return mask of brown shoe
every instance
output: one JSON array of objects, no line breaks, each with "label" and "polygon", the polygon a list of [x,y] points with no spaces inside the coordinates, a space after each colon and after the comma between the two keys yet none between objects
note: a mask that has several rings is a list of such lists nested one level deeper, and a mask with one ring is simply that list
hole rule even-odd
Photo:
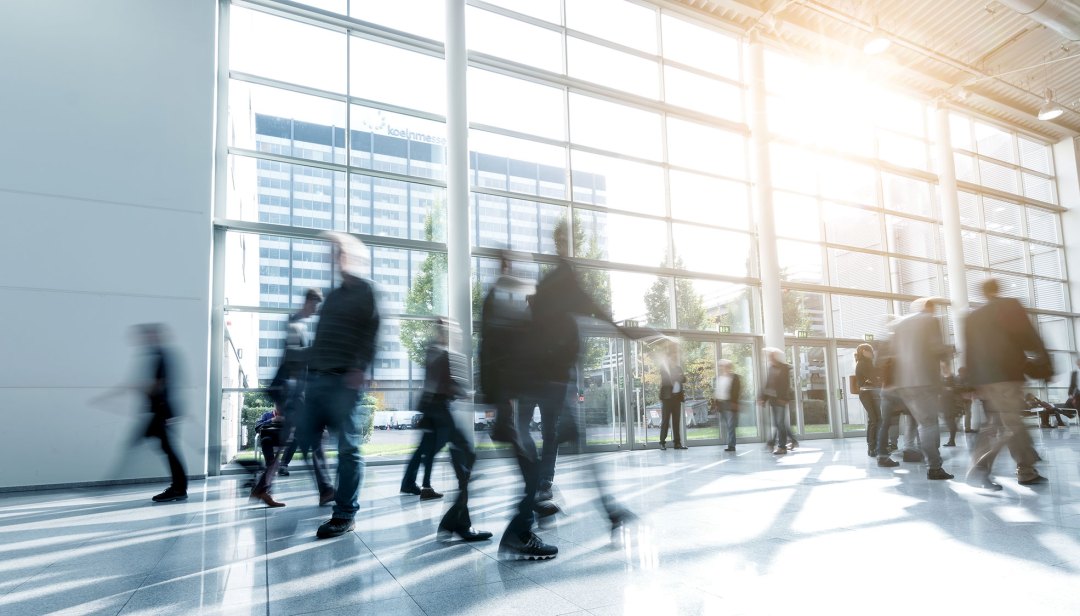
[{"label": "brown shoe", "polygon": [[329,488],[320,492],[320,496],[319,505],[323,506],[331,504],[335,501],[336,495],[335,491],[331,488]]},{"label": "brown shoe", "polygon": [[258,494],[254,493],[251,494],[251,498],[260,500],[270,508],[286,507],[285,503],[277,501],[271,496],[269,492],[263,492]]}]

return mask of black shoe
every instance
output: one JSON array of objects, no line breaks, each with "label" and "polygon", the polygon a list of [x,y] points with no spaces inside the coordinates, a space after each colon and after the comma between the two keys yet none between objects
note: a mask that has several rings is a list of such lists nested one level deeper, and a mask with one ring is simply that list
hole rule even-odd
[{"label": "black shoe", "polygon": [[943,445],[945,447],[955,447],[956,445],[955,441],[954,440],[950,440]]},{"label": "black shoe", "polygon": [[876,457],[876,448],[872,447],[868,447],[868,454],[867,452],[868,457]]},{"label": "black shoe", "polygon": [[674,448],[674,449],[681,450],[687,450],[688,448],[689,447],[680,444],[676,444]]},{"label": "black shoe", "polygon": [[623,532],[629,527],[636,523],[638,519],[636,515],[625,509],[620,509],[614,513],[610,514],[609,518],[611,523],[611,539],[614,544],[620,544],[623,537]]},{"label": "black shoe", "polygon": [[278,470],[277,474],[280,476],[290,476],[290,472],[287,466],[281,466]]},{"label": "black shoe", "polygon": [[1036,474],[1036,476],[1032,478],[1023,480],[1018,480],[1018,484],[1027,486],[1030,485],[1034,485],[1046,483],[1049,481],[1046,477]]},{"label": "black shoe", "polygon": [[879,457],[877,461],[877,467],[885,467],[887,468],[896,467],[900,465],[899,463],[887,457]]},{"label": "black shoe", "polygon": [[559,549],[555,546],[546,544],[534,533],[530,532],[522,537],[517,537],[511,534],[504,534],[499,547],[499,557],[508,560],[546,560],[556,558]]},{"label": "black shoe", "polygon": [[421,495],[422,493],[421,488],[414,483],[410,486],[402,485],[400,489],[400,494],[415,495]]},{"label": "black shoe", "polygon": [[317,531],[317,537],[321,539],[327,538],[338,537],[351,531],[355,528],[355,524],[354,520],[337,518],[332,518],[320,526]]},{"label": "black shoe", "polygon": [[152,497],[153,502],[165,502],[182,501],[187,500],[188,496],[186,490],[182,491],[169,487],[163,491],[163,492]]},{"label": "black shoe", "polygon": [[470,527],[451,529],[440,525],[437,535],[439,541],[445,542],[450,541],[455,534],[459,536],[463,541],[470,542],[484,541],[489,539],[494,535],[490,532],[486,531],[478,531]]},{"label": "black shoe", "polygon": [[943,470],[945,469],[937,468],[939,469],[930,469],[927,473],[927,480],[949,480],[954,478],[954,476]]},{"label": "black shoe", "polygon": [[420,490],[419,495],[421,501],[439,499],[443,497],[443,494],[435,492],[432,487],[425,487]]},{"label": "black shoe", "polygon": [[661,441],[659,445],[661,450],[666,450],[667,448],[665,442]]},{"label": "black shoe", "polygon": [[902,453],[902,458],[904,462],[917,463],[924,461],[925,457],[921,452],[907,450]]},{"label": "black shoe", "polygon": [[736,451],[735,447],[727,447],[723,450],[726,452],[734,452]]},{"label": "black shoe", "polygon": [[774,455],[785,455],[788,451],[786,448],[782,447],[777,447],[773,452]]},{"label": "black shoe", "polygon": [[259,493],[251,492],[250,498],[254,500],[259,500],[266,504],[270,508],[275,508],[286,507],[285,503],[277,501],[271,496],[269,492],[263,492]]}]

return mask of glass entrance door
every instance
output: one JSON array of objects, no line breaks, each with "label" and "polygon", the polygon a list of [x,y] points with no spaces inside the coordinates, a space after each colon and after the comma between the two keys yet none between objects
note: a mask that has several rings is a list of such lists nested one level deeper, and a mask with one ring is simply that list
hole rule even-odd
[{"label": "glass entrance door", "polygon": [[793,403],[790,407],[792,432],[797,435],[806,437],[823,436],[833,436],[836,432],[832,420],[827,349],[824,344],[795,344],[787,348],[787,359],[792,365],[792,375],[794,398]]},{"label": "glass entrance door", "polygon": [[625,394],[627,375],[627,343],[623,338],[605,337],[586,337],[577,396],[584,435],[584,446],[586,450],[597,450],[621,448],[627,444],[628,425],[627,399]]},{"label": "glass entrance door", "polygon": [[836,353],[836,372],[838,380],[835,390],[839,407],[840,419],[843,435],[848,436],[864,434],[866,429],[866,413],[859,399],[859,389],[851,386],[854,378],[856,365],[855,354],[856,346],[837,346]]}]

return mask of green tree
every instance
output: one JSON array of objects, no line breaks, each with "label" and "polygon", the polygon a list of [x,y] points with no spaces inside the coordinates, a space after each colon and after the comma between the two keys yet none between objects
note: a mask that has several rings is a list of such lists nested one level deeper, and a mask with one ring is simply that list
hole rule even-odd
[{"label": "green tree", "polygon": [[[445,315],[447,311],[446,285],[445,284],[448,268],[447,253],[433,252],[427,255],[414,279],[405,301],[405,310],[407,314],[428,316]],[[427,321],[402,320],[400,327],[399,339],[407,351],[411,361],[420,365],[424,364],[426,346],[434,331],[434,323]],[[433,241],[444,237],[445,207],[442,201],[437,201],[426,216],[424,224],[424,240]],[[481,293],[480,285],[474,281],[471,291],[472,311],[475,316],[479,314],[483,299]]]}]

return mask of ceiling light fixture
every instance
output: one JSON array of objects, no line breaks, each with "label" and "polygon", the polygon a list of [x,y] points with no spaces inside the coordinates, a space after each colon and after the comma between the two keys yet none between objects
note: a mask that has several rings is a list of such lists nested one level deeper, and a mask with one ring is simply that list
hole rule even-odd
[{"label": "ceiling light fixture", "polygon": [[888,49],[891,45],[891,40],[882,33],[878,27],[877,20],[875,19],[870,33],[872,37],[863,45],[863,53],[867,55],[879,55]]},{"label": "ceiling light fixture", "polygon": [[1063,114],[1064,110],[1058,105],[1052,101],[1053,96],[1052,89],[1046,88],[1044,103],[1040,108],[1038,112],[1038,119],[1042,121],[1049,121],[1057,118]]}]

